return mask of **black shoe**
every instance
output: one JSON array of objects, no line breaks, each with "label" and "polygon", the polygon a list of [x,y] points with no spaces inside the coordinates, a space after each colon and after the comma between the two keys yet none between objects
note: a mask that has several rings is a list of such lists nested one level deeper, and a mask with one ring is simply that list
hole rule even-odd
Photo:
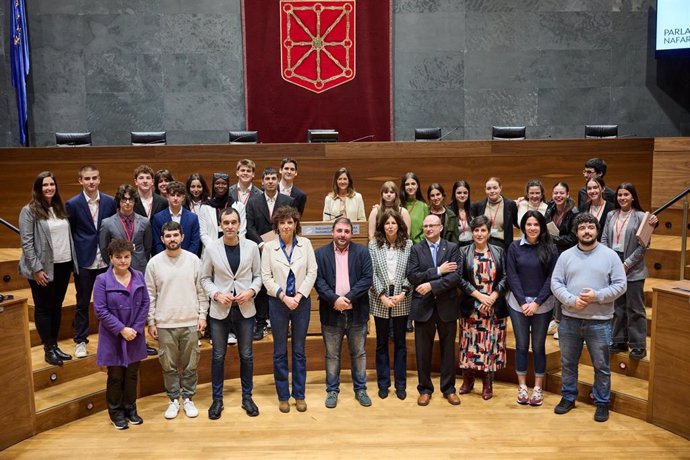
[{"label": "black shoe", "polygon": [[56,352],[52,347],[46,346],[44,349],[45,355],[44,355],[46,363],[56,366],[63,366],[63,360],[58,356]]},{"label": "black shoe", "polygon": [[597,422],[605,422],[608,420],[609,416],[609,412],[608,405],[604,404],[597,404],[594,419]]},{"label": "black shoe", "polygon": [[147,355],[150,356],[154,356],[158,355],[158,351],[154,348],[150,346],[147,343],[146,347]]},{"label": "black shoe", "polygon": [[53,345],[52,349],[59,358],[64,361],[71,360],[72,356],[66,353],[59,349],[58,345]]},{"label": "black shoe", "polygon": [[633,360],[640,360],[647,356],[647,354],[646,349],[634,348],[636,349],[632,349],[629,355],[629,358]]},{"label": "black shoe", "polygon": [[115,419],[111,419],[111,422],[113,425],[117,430],[121,430],[128,429],[128,424],[127,420],[123,417],[119,417]]},{"label": "black shoe", "polygon": [[609,346],[609,352],[612,353],[619,353],[625,352],[629,351],[627,345],[623,344],[613,344]]},{"label": "black shoe", "polygon": [[132,409],[130,409],[125,411],[126,415],[125,416],[128,421],[133,425],[139,425],[143,423],[143,419],[139,416],[137,412],[136,407]]},{"label": "black shoe", "polygon": [[396,391],[395,392],[397,397],[401,400],[405,400],[407,396],[406,390],[404,389],[396,389]]},{"label": "black shoe", "polygon": [[253,339],[256,340],[262,340],[266,335],[267,331],[266,326],[262,325],[261,326],[257,325],[255,329]]},{"label": "black shoe", "polygon": [[556,407],[555,406],[554,412],[559,415],[565,414],[575,407],[575,403],[574,401],[570,401],[564,398],[561,399],[561,400]]},{"label": "black shoe", "polygon": [[389,394],[389,390],[387,389],[380,388],[378,391],[378,394],[379,398],[384,399],[386,399],[387,398]]},{"label": "black shoe", "polygon": [[251,398],[246,398],[242,400],[242,407],[246,412],[248,416],[253,417],[254,417],[259,415],[259,410],[257,406]]},{"label": "black shoe", "polygon": [[223,401],[221,400],[213,400],[213,402],[211,406],[208,410],[208,415],[209,419],[214,420],[215,420],[219,419],[224,408],[223,405]]}]

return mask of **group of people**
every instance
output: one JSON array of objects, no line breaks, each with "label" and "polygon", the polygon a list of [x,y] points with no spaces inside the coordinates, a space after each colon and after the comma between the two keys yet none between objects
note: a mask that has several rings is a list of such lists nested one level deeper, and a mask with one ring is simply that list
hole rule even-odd
[{"label": "group of people", "polygon": [[[511,319],[516,342],[517,403],[541,406],[546,365],[545,340],[552,320],[557,322],[563,372],[562,398],[555,413],[569,412],[577,396],[577,363],[585,341],[595,369],[595,421],[607,420],[610,391],[609,353],[629,350],[632,360],[645,357],[646,321],[643,300],[645,248],[634,236],[644,217],[634,185],[622,182],[614,191],[605,186],[606,163],[599,159],[588,160],[583,171],[586,180],[575,205],[566,182],[555,183],[548,204],[541,181],[528,181],[524,196],[514,201],[503,196],[500,178],[492,177],[485,182],[486,198],[472,203],[468,181],[455,181],[449,204],[442,184],[432,182],[424,199],[419,178],[412,171],[402,176],[399,187],[389,180],[382,185],[380,199],[368,215],[369,247],[353,242],[353,221],[366,221],[364,204],[346,167],[335,172],[332,191],[324,199],[323,220],[332,222],[332,243],[314,250],[309,239],[301,236],[300,222],[308,196],[294,185],[298,161],[285,157],[279,167],[263,169],[260,189],[252,184],[256,165],[249,159],[237,162],[237,184],[231,185],[228,173],[214,173],[210,188],[201,174],[191,174],[185,184],[174,180],[170,171],[141,166],[134,170],[134,185],[122,184],[113,197],[99,191],[100,173],[93,164],[78,171],[83,191],[63,204],[54,175],[46,170],[35,178],[31,201],[21,210],[19,223],[23,253],[19,272],[29,280],[36,309],[36,327],[43,343],[46,362],[57,366],[73,357],[58,347],[60,311],[72,272],[78,294],[74,325],[75,357],[88,356],[89,308],[91,297],[99,325],[97,364],[108,368],[106,397],[111,421],[118,430],[143,421],[135,409],[138,362],[159,352],[146,344],[145,330],[158,341],[166,391],[170,401],[164,417],[174,419],[182,408],[189,418],[199,415],[193,399],[196,390],[200,335],[209,334],[212,344],[212,402],[207,416],[218,420],[223,410],[224,363],[228,343],[238,343],[243,408],[250,417],[260,413],[252,398],[253,340],[262,340],[270,323],[273,339],[273,369],[279,411],[290,412],[292,397],[296,411],[306,412],[306,338],[310,317],[312,288],[316,290],[326,359],[326,407],[335,408],[340,390],[340,365],[343,339],[347,336],[354,395],[362,407],[372,405],[366,386],[366,339],[369,316],[373,314],[376,333],[376,375],[379,398],[387,398],[392,384],[397,398],[406,399],[407,353],[406,332],[414,329],[419,406],[429,405],[432,396],[431,361],[435,335],[440,338],[440,392],[451,405],[460,405],[460,395],[472,392],[477,378],[482,381],[482,399],[493,398],[493,374],[506,366],[507,317]],[[534,358],[535,383],[531,393],[526,385],[530,342]],[[456,368],[462,369],[462,384],[456,390]],[[291,346],[292,378],[289,382],[288,342]],[[388,347],[393,336],[393,379]],[[459,320],[459,360],[454,359]],[[521,231],[514,241],[514,227]]]}]

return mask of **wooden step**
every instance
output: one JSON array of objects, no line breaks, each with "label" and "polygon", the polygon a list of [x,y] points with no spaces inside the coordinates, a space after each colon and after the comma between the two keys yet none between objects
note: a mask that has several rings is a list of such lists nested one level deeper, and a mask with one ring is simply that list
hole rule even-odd
[{"label": "wooden step", "polygon": [[32,347],[36,346],[41,345],[41,340],[36,329],[35,323],[33,321],[29,321],[29,330],[30,346]]},{"label": "wooden step", "polygon": [[29,284],[26,278],[22,277],[19,273],[18,268],[18,263],[22,252],[20,248],[0,248],[0,292],[5,293],[13,290],[29,288]]},{"label": "wooden step", "polygon": [[[629,358],[629,352],[613,353],[610,354],[610,364],[611,372],[629,376],[644,380],[649,380],[649,373],[651,354],[651,337],[646,337],[647,356],[641,360],[634,360]],[[585,344],[585,349],[582,354],[580,359],[580,363],[588,366],[592,365],[590,357]]]},{"label": "wooden step", "polygon": [[105,393],[107,376],[106,372],[99,371],[61,384],[35,392],[36,418],[36,432],[40,433],[90,415],[99,411],[106,409]]},{"label": "wooden step", "polygon": [[[622,374],[611,372],[611,397],[610,410],[643,420],[647,418],[648,381]],[[593,404],[591,394],[594,376],[594,368],[580,363],[578,374],[578,401]],[[562,372],[547,373],[546,390],[559,394],[561,390],[562,378]]]},{"label": "wooden step", "polygon": [[59,341],[59,348],[66,353],[72,355],[72,360],[64,361],[63,366],[55,366],[45,363],[43,345],[32,347],[31,353],[34,384],[34,390],[39,391],[47,388],[54,387],[79,378],[101,371],[101,369],[96,363],[96,354],[98,342],[98,335],[95,334],[90,337],[87,349],[89,354],[87,357],[79,359],[74,356],[75,346],[74,342],[70,339]]},{"label": "wooden step", "polygon": [[[677,280],[680,275],[680,255],[682,238],[678,236],[660,235],[653,235],[650,246],[646,252],[645,257],[645,261],[651,277],[673,280]],[[690,255],[690,245],[688,245],[685,253]]]}]

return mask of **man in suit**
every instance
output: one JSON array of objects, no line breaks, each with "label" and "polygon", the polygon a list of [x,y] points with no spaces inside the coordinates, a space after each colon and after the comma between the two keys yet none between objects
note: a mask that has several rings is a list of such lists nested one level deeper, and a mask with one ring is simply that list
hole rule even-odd
[{"label": "man in suit", "polygon": [[249,159],[243,159],[238,161],[236,168],[236,175],[238,179],[238,183],[229,187],[228,193],[235,201],[241,203],[245,206],[252,197],[262,194],[262,190],[254,186],[252,182],[255,176],[255,163]]},{"label": "man in suit", "polygon": [[[594,177],[599,177],[603,180],[607,170],[607,165],[605,161],[599,158],[591,158],[585,162],[584,168],[582,172],[585,180],[585,186],[578,191],[578,199],[577,204],[578,210],[582,211],[588,208],[587,203],[588,199],[586,187],[588,181]],[[617,203],[615,191],[606,185],[603,195],[603,198],[615,206]]]},{"label": "man in suit", "polygon": [[327,396],[325,402],[327,408],[336,408],[340,381],[340,366],[343,337],[347,335],[351,364],[351,371],[355,397],[360,404],[365,407],[371,406],[371,400],[366,391],[366,357],[365,348],[369,310],[368,291],[373,281],[373,272],[371,260],[367,247],[351,242],[352,232],[352,223],[347,217],[340,217],[334,221],[332,229],[333,243],[321,247],[315,253],[318,269],[315,285],[319,298],[319,309],[322,331],[326,352],[326,386]]},{"label": "man in suit", "polygon": [[153,189],[154,183],[153,179],[154,171],[147,165],[140,165],[134,171],[134,176],[135,186],[137,187],[138,197],[134,206],[134,212],[150,220],[154,215],[168,207],[168,203],[165,198],[157,194],[153,193]]},{"label": "man in suit", "polygon": [[253,379],[253,359],[252,342],[254,330],[256,310],[254,300],[262,285],[260,255],[256,243],[239,236],[240,216],[236,208],[228,207],[222,211],[220,218],[223,237],[215,240],[207,246],[203,257],[201,283],[211,300],[208,321],[213,347],[211,373],[213,402],[208,412],[210,419],[214,420],[220,418],[223,407],[224,365],[230,327],[233,326],[238,340],[238,349],[240,360],[240,373],[242,392],[242,407],[250,417],[259,415],[259,410],[252,399]]},{"label": "man in suit", "polygon": [[[291,197],[278,193],[278,173],[275,168],[269,167],[263,171],[262,176],[263,193],[252,197],[248,201],[246,210],[247,222],[247,238],[258,244],[259,248],[263,248],[265,238],[267,240],[275,238],[276,234],[273,230],[272,213],[282,206],[294,206],[294,201]],[[268,310],[268,298],[264,287],[255,300],[257,310],[254,340],[261,340],[267,334]]]},{"label": "man in suit", "polygon": [[294,205],[302,216],[303,216],[307,198],[306,194],[294,185],[294,180],[297,175],[297,161],[288,157],[281,160],[280,175],[279,192],[293,198],[295,203]]},{"label": "man in suit", "polygon": [[[186,196],[184,184],[176,181],[171,181],[167,186],[168,198],[168,208],[154,215],[152,222],[152,230],[154,235],[159,235],[163,226],[166,222],[173,221],[180,223],[183,229],[185,237],[182,243],[182,249],[186,250],[196,255],[199,255],[200,245],[200,229],[198,217],[193,213],[182,206]],[[154,254],[161,253],[164,249],[164,245],[161,239],[155,239],[154,244]]]},{"label": "man in suit", "polygon": [[407,270],[407,278],[414,287],[410,316],[415,322],[415,345],[418,376],[418,406],[428,406],[434,388],[431,378],[431,360],[435,334],[438,330],[441,360],[441,391],[450,404],[459,405],[460,401],[455,388],[455,340],[459,310],[457,289],[462,276],[460,254],[457,245],[440,237],[443,229],[440,218],[436,215],[428,215],[423,222],[423,229],[426,240],[416,244],[412,247]]},{"label": "man in suit", "polygon": [[94,165],[84,165],[79,172],[79,182],[84,190],[66,202],[66,208],[68,215],[79,266],[79,274],[75,274],[76,300],[77,302],[74,321],[74,341],[76,345],[75,354],[78,358],[85,358],[88,354],[87,348],[89,329],[89,308],[96,276],[106,271],[107,265],[103,260],[99,246],[98,234],[103,220],[116,213],[114,197],[99,192],[100,178],[99,170]]}]

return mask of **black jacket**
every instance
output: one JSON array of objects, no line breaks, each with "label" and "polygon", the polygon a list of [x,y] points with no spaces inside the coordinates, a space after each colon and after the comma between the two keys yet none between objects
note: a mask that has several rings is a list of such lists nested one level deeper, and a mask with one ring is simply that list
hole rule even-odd
[{"label": "black jacket", "polygon": [[[475,246],[473,242],[472,244],[460,248],[462,267],[462,278],[460,281],[460,286],[465,294],[461,301],[461,315],[466,318],[470,316],[475,307],[475,298],[471,296],[471,293],[477,290],[474,278],[474,258]],[[504,249],[498,246],[489,244],[489,249],[494,260],[496,273],[493,285],[493,292],[498,292],[499,296],[493,306],[495,317],[504,318],[508,316],[508,311],[505,296],[507,289],[507,281],[505,269]]]}]

